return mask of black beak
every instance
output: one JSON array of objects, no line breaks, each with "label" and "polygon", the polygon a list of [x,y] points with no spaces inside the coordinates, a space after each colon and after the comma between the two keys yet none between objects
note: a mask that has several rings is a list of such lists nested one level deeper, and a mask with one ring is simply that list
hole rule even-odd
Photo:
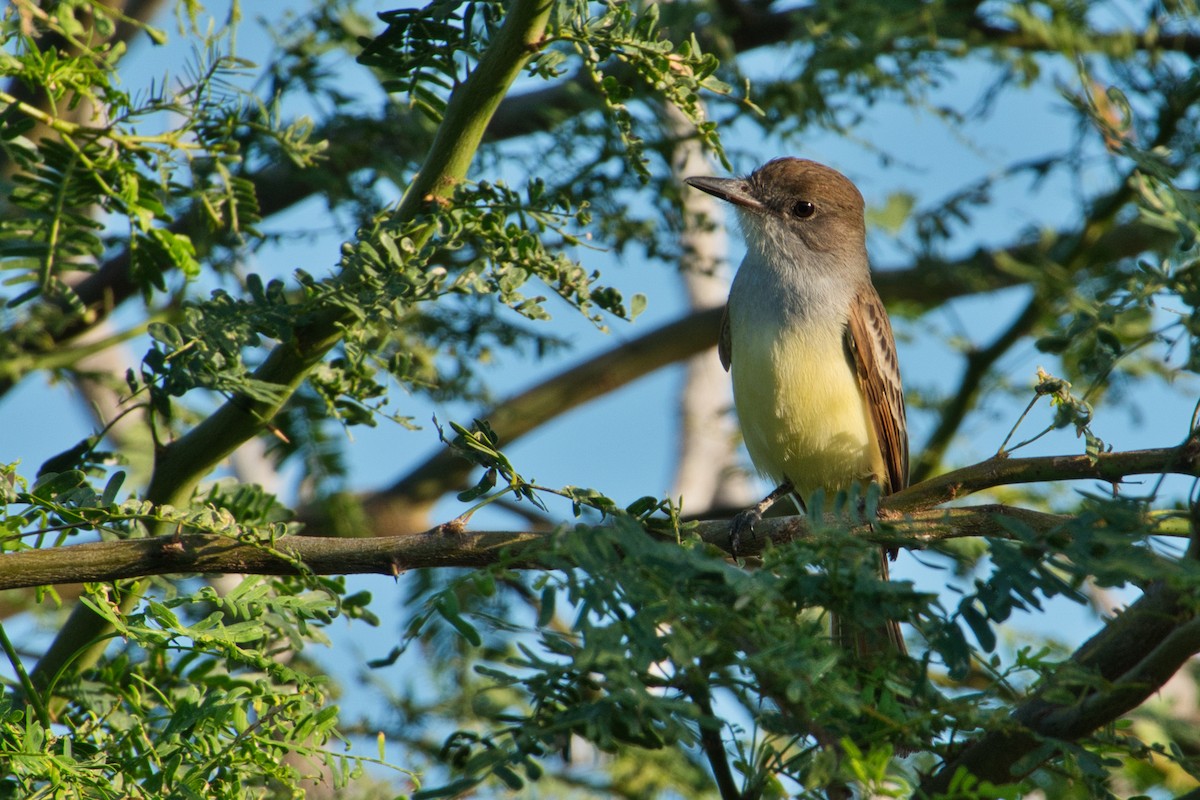
[{"label": "black beak", "polygon": [[690,177],[685,179],[686,184],[731,203],[750,210],[761,211],[764,206],[751,194],[749,184],[744,179],[704,177]]}]

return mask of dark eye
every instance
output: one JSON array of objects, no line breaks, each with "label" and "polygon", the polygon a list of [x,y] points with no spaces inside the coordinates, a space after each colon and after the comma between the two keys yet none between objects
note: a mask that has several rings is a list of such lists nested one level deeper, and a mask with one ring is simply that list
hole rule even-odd
[{"label": "dark eye", "polygon": [[812,216],[815,212],[815,206],[811,201],[802,200],[795,203],[791,209],[791,213],[795,218],[806,219]]}]

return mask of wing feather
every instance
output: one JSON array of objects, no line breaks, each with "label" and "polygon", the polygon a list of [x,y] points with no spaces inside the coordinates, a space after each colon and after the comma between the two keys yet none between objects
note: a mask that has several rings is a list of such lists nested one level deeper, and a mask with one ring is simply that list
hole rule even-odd
[{"label": "wing feather", "polygon": [[718,342],[718,355],[723,368],[728,372],[731,366],[732,348],[729,308],[727,303],[722,314]]},{"label": "wing feather", "polygon": [[847,344],[853,358],[853,366],[868,407],[887,474],[878,477],[886,493],[899,491],[908,485],[909,459],[906,413],[893,332],[887,313],[878,294],[872,285],[866,282],[852,304],[847,327]]}]

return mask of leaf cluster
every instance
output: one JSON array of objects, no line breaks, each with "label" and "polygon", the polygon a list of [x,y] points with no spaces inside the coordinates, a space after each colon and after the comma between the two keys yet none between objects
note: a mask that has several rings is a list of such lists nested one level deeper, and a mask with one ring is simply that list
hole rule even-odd
[{"label": "leaf cluster", "polygon": [[[894,765],[875,770],[888,753],[913,747],[951,754],[977,730],[1003,724],[1004,709],[1052,679],[1103,690],[1102,677],[1065,663],[1052,651],[1021,647],[1006,665],[997,629],[1015,615],[1037,613],[1057,596],[1083,604],[1088,580],[1110,588],[1148,587],[1157,582],[1194,587],[1196,576],[1145,531],[1145,503],[1093,497],[1087,511],[1049,532],[1037,532],[1011,520],[1006,539],[992,539],[984,574],[959,587],[960,602],[951,606],[907,583],[878,580],[873,546],[847,534],[829,517],[813,516],[814,536],[766,551],[761,568],[747,572],[702,547],[649,537],[621,513],[606,527],[564,529],[539,560],[557,569],[532,579],[526,590],[538,614],[514,629],[512,611],[496,617],[496,583],[473,576],[427,589],[426,610],[414,618],[409,636],[424,639],[439,630],[460,642],[453,659],[475,664],[473,725],[446,738],[441,755],[460,777],[427,792],[430,797],[463,791],[491,777],[513,789],[538,780],[569,743],[582,741],[617,760],[638,752],[673,748],[697,757],[704,730],[714,730],[731,753],[743,793],[774,797],[772,786],[784,786],[789,795],[821,797],[831,784],[849,780],[891,791],[915,785],[916,775]],[[868,630],[898,613],[920,633],[922,660],[909,662],[877,654],[867,664],[831,644],[823,617],[832,611]],[[1077,780],[1100,792],[1118,753],[1138,759],[1137,739],[1114,739],[1101,731],[1081,744],[1047,743],[1047,754],[1066,754],[1058,779]],[[1011,797],[1045,783],[1045,773],[1010,786],[956,784],[954,796]],[[1176,753],[1181,768],[1196,770],[1190,758]],[[517,577],[498,570],[500,585]]]},{"label": "leaf cluster", "polygon": [[339,614],[336,594],[316,587],[310,592],[284,591],[274,582],[252,577],[223,597],[208,589],[171,598],[151,599],[132,615],[117,615],[103,589],[82,601],[116,625],[117,634],[136,646],[122,647],[86,680],[59,687],[72,701],[63,733],[42,728],[6,694],[0,730],[0,749],[5,753],[6,773],[0,787],[5,796],[30,796],[43,791],[82,793],[92,797],[195,795],[228,798],[272,795],[324,764],[337,785],[343,785],[361,766],[322,747],[336,737],[337,708],[328,704],[328,680],[283,663],[277,655],[320,640],[319,629]]}]

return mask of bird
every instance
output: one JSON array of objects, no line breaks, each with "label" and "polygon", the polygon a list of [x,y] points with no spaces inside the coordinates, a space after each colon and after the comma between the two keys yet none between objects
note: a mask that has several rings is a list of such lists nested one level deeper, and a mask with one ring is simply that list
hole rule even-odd
[{"label": "bird", "polygon": [[[748,454],[758,472],[778,486],[755,506],[734,517],[731,532],[732,550],[775,501],[790,495],[803,513],[806,498],[821,489],[827,496],[875,481],[886,495],[908,486],[909,456],[906,411],[892,325],[869,273],[863,196],[851,180],[833,168],[808,159],[785,157],[769,161],[744,178],[688,177],[685,183],[734,205],[748,250],[733,280],[720,327],[718,355],[731,377],[736,410]],[[873,631],[833,618],[833,638],[859,654],[887,649],[907,653],[898,623],[892,619]],[[896,552],[880,552],[879,574],[888,579],[888,561]]]}]

